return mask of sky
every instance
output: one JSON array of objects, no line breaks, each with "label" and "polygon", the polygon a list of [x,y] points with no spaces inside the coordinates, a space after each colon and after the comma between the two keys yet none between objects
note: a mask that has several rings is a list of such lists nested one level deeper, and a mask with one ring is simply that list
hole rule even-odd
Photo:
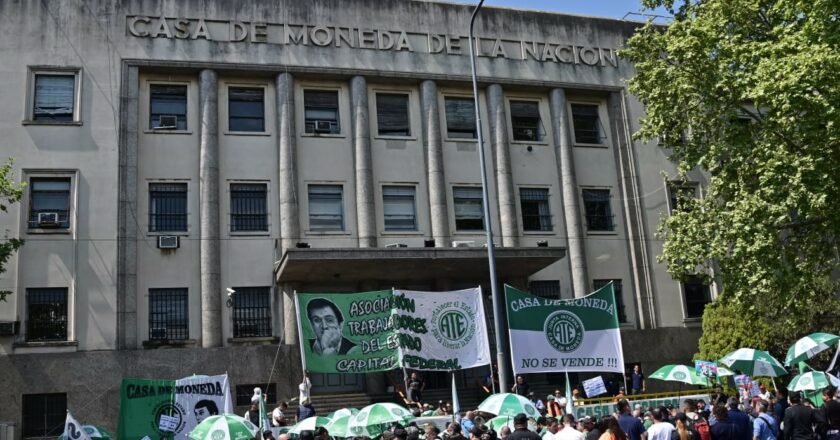
[{"label": "sky", "polygon": [[[485,0],[485,6],[500,6],[539,10],[584,15],[617,18],[621,18],[629,12],[640,12],[642,7],[640,0]],[[666,14],[662,9],[652,12],[662,15]],[[636,16],[627,19],[644,20],[644,17]],[[456,0],[460,3],[470,3],[470,0]]]}]

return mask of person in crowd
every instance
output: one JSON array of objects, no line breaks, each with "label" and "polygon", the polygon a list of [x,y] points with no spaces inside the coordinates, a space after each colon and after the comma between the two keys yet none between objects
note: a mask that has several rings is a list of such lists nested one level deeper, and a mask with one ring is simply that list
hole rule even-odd
[{"label": "person in crowd", "polygon": [[438,408],[435,410],[434,415],[437,416],[444,416],[449,415],[446,411],[446,407],[444,402],[445,401],[441,400],[438,403]]},{"label": "person in crowd", "polygon": [[778,440],[778,423],[768,411],[770,406],[766,400],[758,400],[752,405],[756,414],[757,414],[753,421],[753,427],[752,434],[753,440]]},{"label": "person in crowd", "polygon": [[428,403],[424,403],[422,408],[421,415],[423,417],[433,416],[435,411],[433,407]]},{"label": "person in crowd", "polygon": [[710,431],[712,440],[739,440],[739,428],[737,424],[729,418],[729,413],[725,405],[715,405],[712,411],[712,416],[714,417],[715,423],[711,425]]},{"label": "person in crowd", "polygon": [[290,440],[289,434],[287,433],[281,433],[277,438],[277,440]]},{"label": "person in crowd", "polygon": [[709,409],[706,404],[706,403],[703,399],[699,399],[697,402],[696,410],[697,414],[703,418],[708,420],[710,413]]},{"label": "person in crowd", "polygon": [[576,429],[575,417],[571,414],[567,414],[563,416],[563,428],[554,436],[556,440],[585,440],[585,435],[580,431]]},{"label": "person in crowd", "polygon": [[424,432],[424,440],[436,440],[440,439],[440,430],[433,424],[430,423],[426,425]]},{"label": "person in crowd", "polygon": [[[612,416],[606,416],[601,419],[601,427],[603,432],[599,440],[631,440],[622,427],[618,419]],[[629,413],[627,415],[631,417]],[[629,411],[629,403],[628,406],[627,404]]]},{"label": "person in crowd", "polygon": [[642,406],[638,403],[633,406],[633,410],[632,414],[633,416],[641,419],[643,415]]},{"label": "person in crowd", "polygon": [[666,414],[667,409],[663,408],[657,408],[652,411],[653,423],[651,427],[646,430],[647,440],[671,440],[672,434],[675,430],[674,426],[666,421]]},{"label": "person in crowd", "polygon": [[446,415],[456,415],[457,417],[457,414],[454,414],[453,408],[451,402],[447,401],[445,405]]},{"label": "person in crowd", "polygon": [[257,403],[251,403],[249,410],[244,413],[243,417],[248,420],[256,426],[260,426],[259,413],[259,408]]},{"label": "person in crowd", "polygon": [[467,411],[464,417],[461,421],[461,429],[462,433],[471,433],[474,427],[476,427],[474,419],[476,414],[472,411]]},{"label": "person in crowd", "polygon": [[810,398],[806,398],[802,399],[802,405],[814,410],[815,406],[813,402]]},{"label": "person in crowd", "polygon": [[572,400],[572,404],[575,405],[577,401],[581,400],[582,398],[581,393],[579,388],[575,387],[573,388],[572,389],[572,397],[571,395]]},{"label": "person in crowd", "polygon": [[545,415],[546,413],[546,407],[542,400],[537,397],[533,391],[529,392],[528,397],[531,402],[536,408],[540,413],[541,415]]},{"label": "person in crowd", "polygon": [[462,439],[461,432],[461,425],[455,422],[447,424],[447,429],[441,434],[442,440],[455,440]]},{"label": "person in crowd", "polygon": [[310,399],[311,390],[312,386],[309,376],[309,371],[304,371],[303,381],[299,385],[299,402],[301,403],[305,401]]},{"label": "person in crowd", "polygon": [[769,402],[771,399],[771,393],[766,387],[764,384],[759,384],[759,393],[758,397],[759,397],[763,400]]},{"label": "person in crowd", "polygon": [[752,424],[749,415],[739,409],[739,404],[738,399],[734,397],[730,397],[727,401],[728,411],[728,419],[737,426],[737,440],[752,440]]},{"label": "person in crowd", "polygon": [[652,412],[649,410],[643,414],[642,423],[645,432],[653,425],[653,421]]},{"label": "person in crowd", "polygon": [[287,426],[288,422],[286,419],[285,413],[288,411],[288,405],[285,401],[281,401],[276,408],[272,411],[271,420],[272,426],[276,427],[280,427]]},{"label": "person in crowd", "polygon": [[301,431],[300,435],[299,436],[299,440],[315,440],[315,437],[313,432],[308,430],[304,431]]},{"label": "person in crowd", "polygon": [[420,404],[418,403],[422,403],[422,393],[425,388],[425,383],[421,376],[419,376],[417,372],[412,372],[410,376],[407,381],[408,391],[408,398],[410,402]]},{"label": "person in crowd", "polygon": [[633,368],[630,378],[631,385],[630,390],[630,394],[633,395],[644,393],[646,390],[645,381],[645,377],[641,370],[641,366],[637,363]]},{"label": "person in crowd", "polygon": [[560,429],[559,423],[556,418],[552,417],[548,417],[545,422],[546,426],[545,432],[542,436],[542,440],[555,440],[557,434]]},{"label": "person in crowd", "polygon": [[302,401],[301,401],[298,407],[297,414],[297,420],[299,421],[316,415],[316,412],[310,400],[308,398]]},{"label": "person in crowd", "polygon": [[774,417],[777,422],[777,432],[779,432],[779,439],[783,438],[783,431],[781,426],[781,422],[783,421],[786,410],[789,407],[787,389],[781,389],[777,391],[776,401],[773,407],[772,413]]},{"label": "person in crowd", "polygon": [[[315,439],[318,440],[329,440],[330,438],[329,433],[325,427],[318,427],[315,432]],[[405,440],[405,438],[401,439]]]},{"label": "person in crowd", "polygon": [[515,416],[513,421],[514,425],[514,431],[508,436],[508,440],[541,440],[541,437],[536,433],[528,430],[528,418],[524,413],[520,413]]},{"label": "person in crowd", "polygon": [[551,417],[560,418],[563,414],[563,409],[557,401],[554,395],[548,394],[546,401],[546,414]]},{"label": "person in crowd", "polygon": [[586,440],[598,440],[603,432],[602,423],[598,422],[594,419],[588,416],[584,418],[584,429]]},{"label": "person in crowd", "polygon": [[516,375],[516,382],[511,388],[511,392],[519,395],[525,397],[527,397],[530,391],[530,387],[529,386],[522,375]]},{"label": "person in crowd", "polygon": [[642,435],[645,431],[643,426],[641,420],[632,416],[631,412],[630,403],[626,400],[621,400],[618,404],[618,411],[619,415],[617,421],[622,430],[630,440],[641,440]]},{"label": "person in crowd", "polygon": [[508,439],[511,434],[511,430],[509,426],[508,425],[504,425],[500,428],[498,436],[500,440],[508,440]]},{"label": "person in crowd", "polygon": [[783,422],[784,430],[784,440],[814,440],[813,426],[817,421],[814,410],[803,405],[800,391],[789,392],[788,401],[789,399],[790,407],[786,409]]},{"label": "person in crowd", "polygon": [[819,432],[823,439],[828,440],[840,440],[840,401],[836,399],[837,391],[837,387],[830,385],[822,391],[822,395],[824,402],[821,412],[821,420]]},{"label": "person in crowd", "polygon": [[690,420],[687,414],[680,412],[674,417],[675,429],[671,435],[671,440],[699,440],[699,435],[690,425]]}]

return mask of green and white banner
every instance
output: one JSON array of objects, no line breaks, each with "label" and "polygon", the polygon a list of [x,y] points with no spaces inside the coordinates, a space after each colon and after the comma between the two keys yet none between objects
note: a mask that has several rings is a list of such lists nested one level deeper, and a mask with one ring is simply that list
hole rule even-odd
[{"label": "green and white banner", "polygon": [[489,364],[490,358],[485,317],[479,288],[445,292],[428,292],[392,290],[357,293],[296,293],[301,353],[307,370],[320,373],[356,373],[382,371],[403,367],[419,370],[438,371],[449,371]]},{"label": "green and white banner", "polygon": [[[692,399],[696,401],[702,399],[709,401],[710,397],[708,394],[695,394],[691,395],[687,395],[646,399],[633,399],[632,395],[629,400],[632,408],[638,403],[644,408],[659,407],[666,406],[670,404],[677,408],[681,408],[684,401],[688,399]],[[602,403],[574,406],[574,416],[578,419],[588,416],[598,419],[604,416],[613,415],[617,410],[617,404],[611,401],[607,401]]]},{"label": "green and white banner", "polygon": [[620,336],[616,303],[612,283],[583,298],[565,299],[540,298],[506,285],[505,294],[513,371],[517,374],[565,371],[570,372],[588,372],[599,371],[623,373],[624,367],[622,345]]},{"label": "green and white banner", "polygon": [[118,439],[137,440],[147,437],[154,440],[163,439],[171,439],[186,440],[189,433],[202,421],[210,416],[230,412],[232,407],[228,378],[226,374],[213,376],[195,376],[177,380],[123,379],[121,387],[121,394]]}]

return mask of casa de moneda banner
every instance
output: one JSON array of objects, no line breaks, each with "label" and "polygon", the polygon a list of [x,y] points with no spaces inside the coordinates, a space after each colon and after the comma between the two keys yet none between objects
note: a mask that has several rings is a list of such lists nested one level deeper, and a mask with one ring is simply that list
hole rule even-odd
[{"label": "casa de moneda banner", "polygon": [[296,293],[301,353],[305,367],[309,372],[326,373],[357,373],[383,371],[399,368],[433,371],[450,371],[490,364],[490,357],[485,318],[480,288],[444,292],[428,292],[401,290],[390,290],[356,293]]},{"label": "casa de moneda banner", "polygon": [[613,284],[611,283],[583,298],[565,299],[553,299],[537,297],[506,285],[505,294],[513,371],[517,374],[565,371],[570,372],[590,372],[597,371],[623,373],[624,363]]}]

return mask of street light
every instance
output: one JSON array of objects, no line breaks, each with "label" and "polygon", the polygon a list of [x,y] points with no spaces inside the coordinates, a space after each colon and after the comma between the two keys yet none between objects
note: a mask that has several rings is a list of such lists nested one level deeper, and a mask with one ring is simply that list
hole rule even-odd
[{"label": "street light", "polygon": [[[495,338],[497,353],[497,361],[500,392],[507,392],[508,388],[506,373],[507,369],[507,359],[504,352],[504,336],[502,330],[504,326],[502,320],[503,312],[496,279],[495,254],[490,215],[485,153],[479,106],[479,101],[475,57],[475,40],[473,36],[473,29],[476,16],[485,0],[480,0],[472,14],[469,29],[470,59],[477,133],[478,148],[481,171],[482,193],[484,225],[486,235],[491,294],[494,316]],[[491,384],[492,382],[492,365],[491,367]]]}]

